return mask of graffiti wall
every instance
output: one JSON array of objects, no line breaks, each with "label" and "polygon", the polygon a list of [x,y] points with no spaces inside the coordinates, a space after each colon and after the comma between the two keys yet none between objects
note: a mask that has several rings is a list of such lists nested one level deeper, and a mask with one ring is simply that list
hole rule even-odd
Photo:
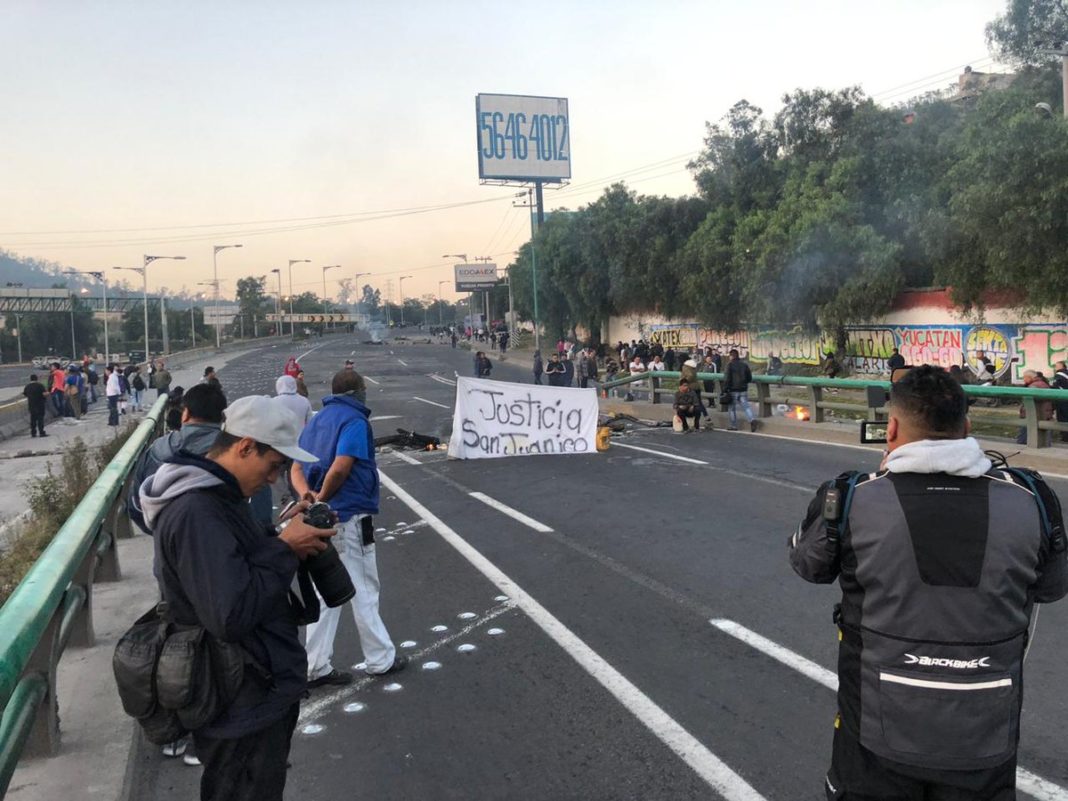
[{"label": "graffiti wall", "polygon": [[[1057,362],[1068,359],[1068,323],[1037,323],[1033,324],[978,324],[897,325],[881,324],[847,327],[845,348],[837,356],[856,373],[867,376],[885,376],[890,372],[885,364],[896,348],[908,365],[931,364],[948,368],[957,365],[978,376],[987,360],[994,365],[996,378],[1005,377],[1013,383],[1022,383],[1024,370],[1036,370],[1052,378]],[[647,340],[680,349],[709,348],[725,353],[736,347],[744,358],[762,362],[774,354],[788,364],[817,366],[825,354],[837,350],[833,333],[824,332],[817,336],[800,330],[788,331],[767,329],[727,332],[705,328],[693,323],[644,325],[640,330]]]}]

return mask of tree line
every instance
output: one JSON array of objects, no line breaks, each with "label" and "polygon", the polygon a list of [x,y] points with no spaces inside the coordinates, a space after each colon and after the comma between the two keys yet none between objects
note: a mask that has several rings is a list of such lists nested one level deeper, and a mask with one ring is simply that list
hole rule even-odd
[{"label": "tree line", "polygon": [[[961,98],[934,92],[900,108],[882,108],[855,86],[838,90],[800,89],[783,96],[781,110],[771,116],[742,99],[720,121],[707,125],[703,149],[690,165],[696,193],[678,198],[640,195],[619,183],[608,188],[596,201],[572,211],[554,212],[510,266],[517,309],[527,320],[533,316],[533,268],[536,262],[539,316],[549,337],[571,334],[580,326],[596,337],[609,316],[659,316],[692,320],[723,330],[758,324],[834,331],[884,315],[902,288],[948,286],[964,311],[980,312],[987,290],[1009,295],[1023,313],[1050,308],[1068,316],[1068,150],[1068,125],[1062,117],[1060,68],[1034,42],[1036,36],[1068,35],[1068,21],[1054,0],[1011,0],[1006,13],[987,28],[991,46],[1019,68],[1010,87]],[[1048,23],[1041,29],[1020,30],[1036,18]]]}]

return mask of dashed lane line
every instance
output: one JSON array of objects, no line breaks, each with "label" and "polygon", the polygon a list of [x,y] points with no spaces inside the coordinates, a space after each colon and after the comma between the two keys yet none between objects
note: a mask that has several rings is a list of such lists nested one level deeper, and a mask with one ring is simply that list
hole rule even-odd
[{"label": "dashed lane line", "polygon": [[469,495],[496,510],[541,533],[549,533],[554,532],[552,528],[485,494],[480,492],[470,492]]},{"label": "dashed lane line", "polygon": [[449,409],[452,408],[446,405],[429,400],[416,396],[412,396],[414,400],[418,401],[438,407],[445,409]]},{"label": "dashed lane line", "polygon": [[408,363],[403,360],[398,358],[397,360],[399,364],[404,365],[402,366],[409,367]]},{"label": "dashed lane line", "polygon": [[402,461],[403,461],[409,464],[418,465],[423,464],[418,460],[411,456],[401,451],[394,451],[393,454]]},{"label": "dashed lane line", "polygon": [[[734,621],[715,617],[709,621],[715,627],[831,690],[837,693],[838,687],[838,677],[836,673],[757,633]],[[1017,767],[1017,789],[1040,801],[1068,801],[1068,790],[1023,768]]]},{"label": "dashed lane line", "polygon": [[457,382],[436,374],[428,374],[427,377],[434,381],[452,386],[456,386]]},{"label": "dashed lane line", "polygon": [[590,675],[607,690],[652,733],[690,767],[716,792],[728,801],[767,801],[746,780],[732,769],[582,640],[495,565],[388,476],[380,471],[383,484],[494,584]]},{"label": "dashed lane line", "polygon": [[610,447],[620,447],[643,452],[692,464],[703,465],[709,465],[710,463],[705,461],[663,452],[656,450],[633,445],[626,444],[612,440]]},{"label": "dashed lane line", "polygon": [[813,492],[813,487],[808,485],[749,472],[713,465],[708,462],[639,446],[631,445],[612,440],[610,447],[619,447],[631,449],[684,462],[701,465],[711,470],[731,474],[739,477],[783,487],[789,489],[807,493]]},{"label": "dashed lane line", "polygon": [[364,376],[365,380],[370,382],[376,385],[380,385],[380,382],[368,376]]}]

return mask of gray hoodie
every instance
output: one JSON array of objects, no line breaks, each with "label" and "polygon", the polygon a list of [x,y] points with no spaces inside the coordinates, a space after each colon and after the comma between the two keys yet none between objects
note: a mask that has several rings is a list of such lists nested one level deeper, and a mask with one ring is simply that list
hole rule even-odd
[{"label": "gray hoodie", "polygon": [[300,419],[302,428],[310,420],[313,414],[311,405],[307,398],[297,393],[296,379],[288,375],[282,375],[276,381],[276,394],[275,401],[291,411]]}]

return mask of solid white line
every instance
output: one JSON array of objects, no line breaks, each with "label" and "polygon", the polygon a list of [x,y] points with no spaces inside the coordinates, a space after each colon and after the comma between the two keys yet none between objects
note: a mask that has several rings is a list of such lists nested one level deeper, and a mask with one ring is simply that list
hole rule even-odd
[{"label": "solid white line", "polygon": [[393,419],[398,419],[402,417],[401,415],[383,415],[379,416],[373,416],[369,418],[371,422]]},{"label": "solid white line", "polygon": [[688,463],[708,466],[709,462],[699,460],[667,453],[647,448],[612,441],[611,447],[621,447],[652,454]]},{"label": "solid white line", "polygon": [[639,689],[587,645],[497,567],[384,473],[379,472],[383,484],[472,564],[481,573],[514,601],[521,610],[658,738],[697,773],[714,790],[729,801],[766,801],[761,795]]},{"label": "solid white line", "polygon": [[408,464],[419,465],[422,463],[413,457],[401,451],[394,451],[393,453],[400,459]]},{"label": "solid white line", "polygon": [[432,401],[416,396],[412,396],[414,400],[420,401],[425,403],[439,407],[444,409],[448,409],[452,407]]},{"label": "solid white line", "polygon": [[481,492],[469,492],[470,496],[535,530],[542,533],[552,533],[553,529],[528,516]]},{"label": "solid white line", "polygon": [[296,357],[296,361],[298,362],[305,358],[306,356],[319,349],[325,346],[328,343],[323,343],[313,347],[304,353]]},{"label": "solid white line", "polygon": [[836,692],[838,688],[838,679],[837,674],[731,620],[723,619],[713,619],[709,622],[717,628],[751,646],[831,690]]},{"label": "solid white line", "polygon": [[[725,619],[711,619],[710,623],[722,631],[740,640],[831,690],[837,692],[838,686],[837,674],[733,621]],[[1022,768],[1017,767],[1017,788],[1022,792],[1040,801],[1068,801],[1068,790]]]},{"label": "solid white line", "polygon": [[398,363],[406,367],[410,366],[402,359],[397,359]]},{"label": "solid white line", "polygon": [[364,376],[365,380],[370,382],[376,385],[380,385],[380,382],[368,376]]},{"label": "solid white line", "polygon": [[428,377],[435,381],[446,384],[452,386],[456,386],[456,381],[451,380],[443,377],[436,374],[428,374]]}]

